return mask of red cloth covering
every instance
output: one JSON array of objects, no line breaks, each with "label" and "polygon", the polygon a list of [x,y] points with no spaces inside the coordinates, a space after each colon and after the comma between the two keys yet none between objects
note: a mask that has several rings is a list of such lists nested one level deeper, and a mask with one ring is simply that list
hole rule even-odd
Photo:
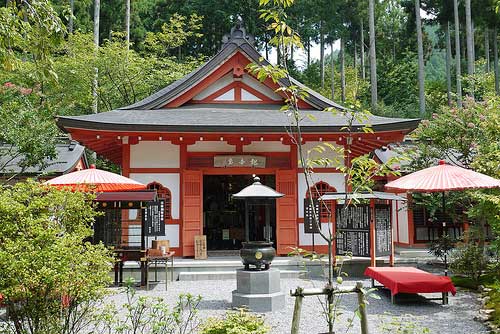
[{"label": "red cloth covering", "polygon": [[411,267],[369,267],[365,270],[364,275],[374,279],[390,290],[392,295],[395,295],[399,293],[423,293],[446,292],[450,292],[454,295],[456,294],[456,290],[450,278],[445,276],[439,276]]}]

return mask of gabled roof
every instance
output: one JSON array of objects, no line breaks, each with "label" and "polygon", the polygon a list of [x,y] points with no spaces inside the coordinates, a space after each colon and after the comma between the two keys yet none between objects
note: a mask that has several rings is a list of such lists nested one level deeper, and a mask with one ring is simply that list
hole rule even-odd
[{"label": "gabled roof", "polygon": [[[119,131],[197,132],[285,132],[285,126],[291,124],[283,112],[279,112],[279,104],[253,104],[241,101],[219,104],[199,103],[190,102],[190,96],[203,89],[202,81],[209,86],[214,82],[208,80],[227,73],[230,69],[242,71],[240,61],[268,64],[251,43],[251,37],[246,35],[245,28],[235,27],[226,38],[220,51],[211,59],[188,75],[138,102],[109,112],[79,116],[59,116],[56,123],[63,131],[71,132],[75,129]],[[294,79],[282,79],[280,84],[286,86],[292,84],[302,87],[309,92],[300,111],[304,113],[304,118],[301,124],[304,132],[314,133],[325,132],[341,132],[347,123],[347,119],[343,114],[334,115],[322,111],[326,108],[335,108],[339,110],[346,110],[346,108],[307,88]],[[375,131],[400,131],[404,134],[409,133],[418,126],[419,119],[403,119],[372,116],[365,122],[371,125]],[[313,114],[317,120],[312,122],[305,114]],[[356,131],[362,132],[361,123]],[[231,60],[239,63],[234,65]]]},{"label": "gabled roof", "polygon": [[[246,34],[245,28],[238,26],[233,28],[229,37],[225,37],[226,41],[219,52],[212,58],[204,64],[187,75],[146,98],[131,105],[118,109],[125,110],[143,110],[160,109],[170,101],[184,93],[212,72],[233,55],[239,52],[248,58],[251,62],[266,65],[270,64],[267,60],[263,59],[261,55],[251,43],[252,38]],[[320,111],[329,107],[333,107],[343,111],[344,107],[330,100],[318,93],[306,87],[292,77],[291,84],[299,86],[308,91],[309,96],[304,100]],[[284,86],[289,86],[290,82],[286,79],[281,79],[280,84]]]},{"label": "gabled roof", "polygon": [[[81,145],[74,141],[70,141],[62,143],[58,143],[55,148],[56,152],[56,158],[52,159],[45,159],[44,166],[33,166],[24,169],[19,165],[23,159],[23,155],[12,155],[12,153],[8,154],[7,151],[13,152],[10,146],[4,145],[0,145],[0,151],[4,152],[0,156],[0,166],[4,166],[4,168],[0,170],[0,175],[22,173],[27,175],[50,174],[64,174],[72,171],[83,158],[84,165],[86,165],[86,157],[84,153],[85,148]],[[86,166],[81,166],[85,168]]]},{"label": "gabled roof", "polygon": [[[64,120],[64,126],[70,128],[82,128],[95,130],[128,131],[187,132],[268,132],[280,133],[284,132],[284,125],[290,124],[287,115],[280,111],[280,105],[265,105],[217,104],[213,105],[207,104],[185,105],[178,108],[169,108],[154,110],[118,110],[91,115],[75,116]],[[302,132],[341,132],[347,121],[347,117],[341,114],[332,115],[331,113],[318,110],[300,110],[304,115],[301,125]],[[415,128],[420,120],[410,119],[396,119],[372,115],[366,122],[376,131],[406,130],[408,132]],[[355,121],[352,128],[356,132],[361,132],[362,123]],[[308,118],[307,114],[314,116],[315,120]]]}]

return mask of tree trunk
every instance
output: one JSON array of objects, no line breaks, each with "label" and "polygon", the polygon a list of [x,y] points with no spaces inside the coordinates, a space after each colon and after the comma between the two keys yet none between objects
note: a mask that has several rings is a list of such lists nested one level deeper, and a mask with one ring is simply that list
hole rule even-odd
[{"label": "tree trunk", "polygon": [[310,38],[308,35],[307,40],[307,65],[309,68],[311,61],[311,47]]},{"label": "tree trunk", "polygon": [[335,98],[335,70],[334,53],[333,40],[330,44],[331,58],[331,98],[333,102]]},{"label": "tree trunk", "polygon": [[265,45],[265,50],[266,60],[270,61],[269,60],[269,48],[268,41],[266,38]]},{"label": "tree trunk", "polygon": [[484,31],[485,45],[484,43],[485,53],[486,64],[485,66],[486,72],[490,72],[491,71],[490,60],[490,54],[489,35],[489,31],[488,27],[485,27]]},{"label": "tree trunk", "polygon": [[129,50],[130,42],[130,19],[131,7],[130,0],[126,0],[126,10],[125,21],[126,39],[126,45],[127,51]]},{"label": "tree trunk", "polygon": [[365,50],[364,37],[364,33],[363,20],[361,20],[360,28],[361,36],[361,49],[360,62],[362,79],[364,80],[366,79],[365,68]]},{"label": "tree trunk", "polygon": [[[100,0],[94,0],[94,35],[95,55],[97,60],[97,56],[99,45],[99,28],[100,6]],[[92,89],[93,101],[93,109],[92,107],[94,113],[98,113],[98,96],[97,92],[98,88],[98,69],[99,68],[95,67],[95,73],[93,81]]]},{"label": "tree trunk", "polygon": [[[471,14],[471,0],[465,0],[465,7],[466,29],[466,34],[467,56],[467,71],[468,75],[474,75],[474,51],[472,23]],[[471,97],[474,98],[474,87],[471,87]]]},{"label": "tree trunk", "polygon": [[71,34],[73,33],[74,25],[73,16],[74,18],[74,0],[70,0],[70,15],[68,25],[68,30],[69,34]]},{"label": "tree trunk", "polygon": [[357,71],[356,72],[357,68],[357,44],[355,39],[351,42],[353,42],[353,66],[355,70],[356,73]]},{"label": "tree trunk", "polygon": [[365,33],[363,27],[363,20],[361,20],[361,29],[360,27],[361,33],[361,57],[360,61],[361,71],[361,77],[364,81],[366,78],[365,57]]},{"label": "tree trunk", "polygon": [[494,66],[495,86],[495,91],[497,96],[500,95],[500,81],[499,77],[498,58],[498,43],[497,39],[498,39],[497,33],[497,29],[496,24],[493,31],[493,43],[494,61],[493,68]]},{"label": "tree trunk", "polygon": [[344,38],[340,38],[340,51],[339,55],[340,61],[340,66],[341,86],[341,99],[342,103],[345,103],[346,98],[345,89],[345,55]]},{"label": "tree trunk", "polygon": [[324,88],[325,80],[325,75],[324,68],[325,70],[324,63],[324,36],[322,22],[320,28],[321,29],[320,34],[320,72],[321,84],[321,88]]},{"label": "tree trunk", "polygon": [[461,74],[461,62],[460,31],[459,19],[458,6],[458,0],[453,0],[454,10],[454,17],[455,39],[455,44],[456,78],[457,100],[457,105],[460,109],[462,106],[462,97]]},{"label": "tree trunk", "polygon": [[277,47],[277,55],[276,64],[279,65],[281,64],[281,47],[279,44]]},{"label": "tree trunk", "polygon": [[425,101],[424,70],[423,47],[422,30],[421,26],[420,9],[420,0],[415,0],[415,6],[416,24],[417,36],[418,58],[418,74],[419,96],[419,101],[420,117],[424,118],[425,114]]},{"label": "tree trunk", "polygon": [[447,95],[448,105],[450,106],[452,105],[451,88],[452,90],[451,81],[451,46],[450,29],[450,25],[449,21],[447,21],[445,29],[446,45],[446,71],[447,91]]},{"label": "tree trunk", "polygon": [[372,111],[376,111],[378,102],[377,91],[376,52],[375,39],[375,16],[374,9],[375,11],[374,5],[375,6],[374,0],[369,0],[369,20],[370,54],[370,71],[371,93],[371,97]]},{"label": "tree trunk", "polygon": [[472,47],[473,71],[475,74],[475,60],[476,56],[475,49],[475,30],[476,32],[475,27],[474,20],[471,19],[471,29],[472,35],[471,33],[472,43]]}]

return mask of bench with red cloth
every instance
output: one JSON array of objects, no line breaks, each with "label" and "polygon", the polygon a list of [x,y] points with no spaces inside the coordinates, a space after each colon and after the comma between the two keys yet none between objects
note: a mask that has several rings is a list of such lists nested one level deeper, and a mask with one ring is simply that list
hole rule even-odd
[{"label": "bench with red cloth", "polygon": [[428,300],[442,300],[443,304],[448,304],[448,293],[456,294],[456,290],[450,278],[445,276],[439,276],[411,267],[369,267],[365,270],[364,275],[372,278],[372,286],[374,286],[374,279],[391,291],[391,300],[394,304],[394,296],[399,293],[409,293],[413,294],[424,293],[442,293],[442,298],[428,298]]}]

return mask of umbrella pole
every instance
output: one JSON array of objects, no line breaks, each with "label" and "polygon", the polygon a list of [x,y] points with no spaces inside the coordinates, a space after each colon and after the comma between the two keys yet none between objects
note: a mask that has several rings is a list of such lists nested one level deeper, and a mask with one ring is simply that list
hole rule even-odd
[{"label": "umbrella pole", "polygon": [[[444,239],[447,235],[446,229],[445,204],[445,193],[443,190],[442,195],[442,201],[443,219],[442,225],[443,227],[443,233],[442,235]],[[448,276],[448,270],[447,255],[445,251],[444,258],[445,272],[445,276]]]}]

